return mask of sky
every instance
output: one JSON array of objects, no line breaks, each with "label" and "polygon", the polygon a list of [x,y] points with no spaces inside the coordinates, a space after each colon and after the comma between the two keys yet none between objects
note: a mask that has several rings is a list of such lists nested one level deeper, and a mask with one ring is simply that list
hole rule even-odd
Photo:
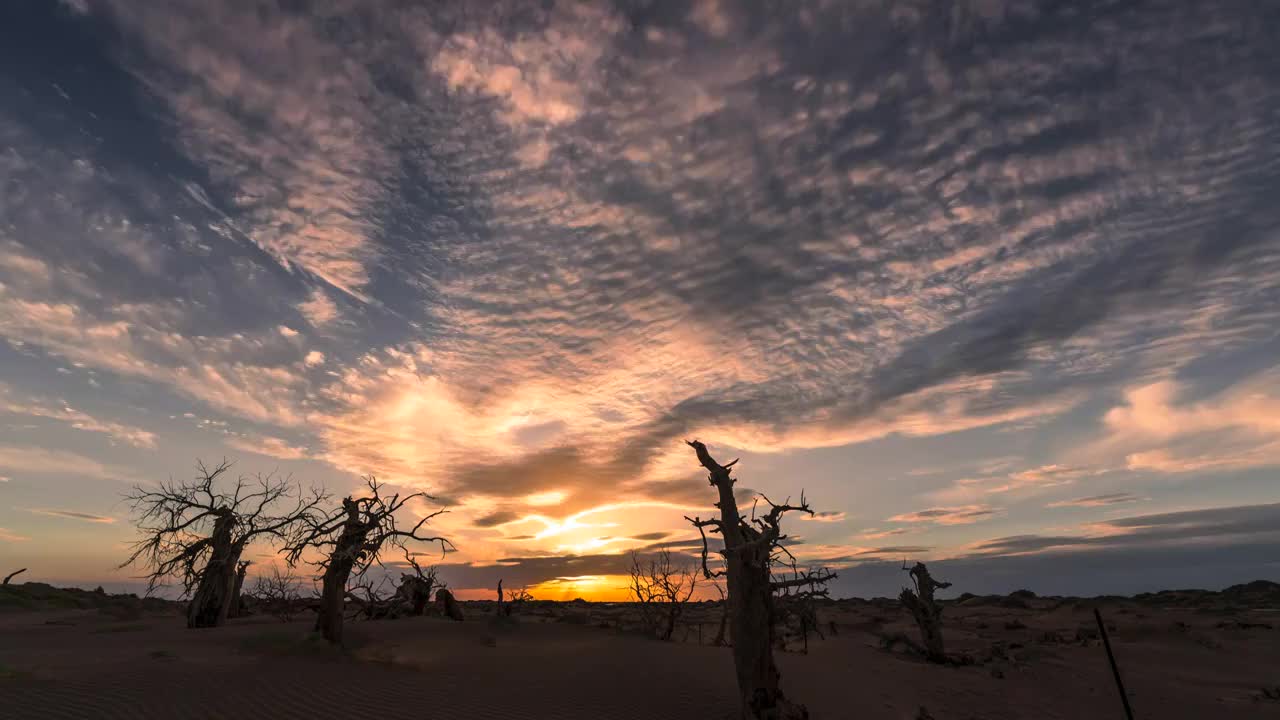
[{"label": "sky", "polygon": [[[135,535],[123,496],[131,486],[194,476],[196,461],[233,460],[237,474],[277,472],[345,496],[370,472],[393,489],[435,497],[406,507],[408,519],[444,506],[430,526],[458,547],[446,557],[419,548],[464,597],[490,596],[499,577],[549,598],[618,598],[630,552],[667,547],[683,558],[698,537],[683,516],[712,513],[715,494],[683,439],[699,438],[735,469],[741,500],[806,496],[817,514],[785,524],[800,562],[836,568],[835,596],[893,595],[904,583],[903,560],[923,560],[957,592],[1126,593],[1280,578],[1280,6],[1249,1],[797,0],[786,2],[284,2],[18,0],[0,6],[0,570],[28,566],[27,580],[131,589],[137,569],[117,569]],[[272,548],[252,547],[255,569],[274,563]]]}]

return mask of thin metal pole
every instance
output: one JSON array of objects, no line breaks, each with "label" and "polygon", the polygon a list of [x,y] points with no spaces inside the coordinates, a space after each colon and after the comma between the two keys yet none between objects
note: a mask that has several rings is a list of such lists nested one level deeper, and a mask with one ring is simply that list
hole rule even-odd
[{"label": "thin metal pole", "polygon": [[1119,669],[1114,656],[1105,625],[1099,610],[1095,607],[1094,614],[1113,674],[1123,705],[1127,719],[1134,720],[1134,716],[1128,700]]}]

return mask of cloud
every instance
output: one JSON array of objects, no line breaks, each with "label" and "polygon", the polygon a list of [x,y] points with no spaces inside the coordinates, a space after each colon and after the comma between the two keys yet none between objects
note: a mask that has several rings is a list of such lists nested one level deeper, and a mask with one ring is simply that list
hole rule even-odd
[{"label": "cloud", "polygon": [[1224,471],[1280,465],[1280,397],[1274,389],[1280,386],[1280,371],[1268,369],[1200,400],[1179,402],[1191,390],[1188,384],[1165,380],[1126,389],[1123,404],[1107,411],[1103,418],[1104,436],[1085,449],[1088,453],[1105,458],[1121,455],[1127,469],[1169,473],[1182,473],[1217,470]]},{"label": "cloud", "polygon": [[868,540],[873,540],[905,534],[912,531],[908,528],[897,528],[885,530],[871,529],[865,531],[857,536],[859,539]]},{"label": "cloud", "polygon": [[66,518],[94,523],[109,524],[116,522],[115,518],[76,511],[53,509],[29,509],[28,512],[48,516]]},{"label": "cloud", "polygon": [[108,480],[126,481],[132,478],[128,470],[116,469],[97,461],[71,452],[30,447],[0,446],[0,467],[12,472],[27,474],[62,474]]},{"label": "cloud", "polygon": [[1113,493],[1083,497],[1070,500],[1057,501],[1049,503],[1046,507],[1099,507],[1134,502],[1144,499],[1129,492]]},{"label": "cloud", "polygon": [[82,411],[71,407],[63,403],[60,407],[46,401],[22,401],[13,399],[11,391],[0,382],[0,411],[11,413],[51,419],[66,423],[76,429],[104,434],[114,439],[140,448],[154,448],[156,444],[156,435],[149,431],[121,423],[98,419]]},{"label": "cloud", "polygon": [[324,364],[325,360],[325,356],[323,352],[313,350],[308,352],[304,359],[304,364],[309,367],[314,367]]},{"label": "cloud", "polygon": [[520,518],[515,512],[507,511],[501,511],[486,515],[476,519],[474,524],[478,527],[493,527],[509,523]]},{"label": "cloud", "polygon": [[860,551],[857,555],[892,555],[917,554],[926,553],[932,550],[932,547],[922,546],[889,546],[869,549]]},{"label": "cloud", "polygon": [[8,530],[4,528],[0,528],[0,542],[24,542],[30,540],[30,537],[23,536]]},{"label": "cloud", "polygon": [[803,520],[825,523],[843,522],[846,517],[846,513],[841,511],[820,511],[812,515],[804,514],[798,516]]},{"label": "cloud", "polygon": [[338,309],[336,303],[326,294],[318,288],[313,290],[307,300],[297,304],[297,311],[314,327],[320,327],[328,324],[338,317]]},{"label": "cloud", "polygon": [[234,436],[226,439],[226,444],[232,448],[243,451],[285,460],[301,459],[309,457],[309,453],[306,448],[298,447],[281,438],[270,436],[254,436],[250,437]]},{"label": "cloud", "polygon": [[166,101],[178,122],[183,152],[209,170],[217,181],[238,188],[231,201],[238,223],[250,239],[286,267],[307,272],[358,299],[369,278],[367,267],[378,255],[371,238],[380,226],[372,212],[395,180],[394,161],[386,143],[394,133],[375,81],[359,63],[348,62],[348,51],[326,38],[308,17],[277,11],[245,14],[195,1],[161,8],[143,8],[127,3],[113,3],[114,17],[125,32],[166,68],[138,62],[130,68],[147,88]]},{"label": "cloud", "polygon": [[1090,534],[1045,536],[1041,535],[1021,535],[998,538],[975,544],[971,549],[977,555],[1012,555],[1075,548],[1107,548],[1129,546],[1168,546],[1192,543],[1229,543],[1251,538],[1273,541],[1279,540],[1280,503],[1259,505],[1217,507],[1111,519],[1092,525]]},{"label": "cloud", "polygon": [[997,513],[995,509],[983,506],[970,505],[968,506],[932,508],[898,515],[888,518],[888,522],[925,523],[948,525],[970,524],[988,519]]}]

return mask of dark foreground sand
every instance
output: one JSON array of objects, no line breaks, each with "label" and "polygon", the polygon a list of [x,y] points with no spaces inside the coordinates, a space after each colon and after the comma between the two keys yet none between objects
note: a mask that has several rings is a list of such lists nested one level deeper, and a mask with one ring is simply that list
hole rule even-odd
[{"label": "dark foreground sand", "polygon": [[[91,610],[0,614],[0,718],[328,718],[699,719],[736,717],[730,650],[697,644],[697,631],[684,630],[687,642],[664,643],[598,626],[610,618],[602,608],[585,624],[568,623],[555,609],[523,617],[515,627],[496,628],[477,611],[463,624],[432,617],[350,624],[351,648],[341,653],[304,639],[311,624],[307,617],[285,624],[268,617],[250,617],[215,630],[188,631],[173,613],[116,620]],[[811,641],[809,654],[780,654],[784,687],[818,718],[916,719],[922,706],[936,720],[983,720],[1123,717],[1104,651],[1092,636],[1092,603],[1047,601],[1033,600],[1024,608],[978,603],[949,607],[945,616],[949,649],[972,656],[979,664],[957,667],[929,665],[903,650],[883,650],[881,638],[899,630],[912,632],[900,610],[882,605],[844,604],[822,611],[829,638]],[[1261,609],[1212,611],[1111,601],[1101,604],[1139,719],[1280,718],[1280,701],[1266,699],[1262,689],[1280,686],[1280,614]],[[828,634],[831,620],[840,634]]]}]

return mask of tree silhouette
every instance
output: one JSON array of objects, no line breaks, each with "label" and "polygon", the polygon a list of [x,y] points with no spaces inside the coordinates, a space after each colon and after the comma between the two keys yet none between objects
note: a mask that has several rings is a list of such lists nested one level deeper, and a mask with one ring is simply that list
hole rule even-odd
[{"label": "tree silhouette", "polygon": [[942,609],[934,597],[935,590],[948,588],[952,583],[935,581],[932,577],[923,562],[917,562],[909,571],[916,591],[904,587],[899,597],[900,601],[912,614],[919,628],[924,649],[928,659],[934,662],[947,662],[940,621]]},{"label": "tree silhouette", "polygon": [[672,562],[670,550],[663,548],[659,553],[650,557],[647,563],[643,562],[638,554],[633,553],[628,590],[633,600],[639,604],[642,625],[648,633],[656,635],[665,642],[671,640],[677,623],[696,588],[698,580],[697,574],[688,568],[678,566]]},{"label": "tree silhouette", "polygon": [[290,477],[273,474],[238,477],[233,488],[223,489],[223,478],[232,466],[225,459],[212,469],[197,461],[197,477],[187,482],[162,481],[154,491],[136,485],[127,495],[141,539],[134,544],[129,558],[119,567],[138,565],[147,570],[148,594],[176,580],[181,583],[183,598],[190,598],[186,623],[192,628],[213,627],[226,623],[234,598],[238,563],[246,546],[261,537],[280,542],[328,498],[323,491],[314,489],[306,497]]},{"label": "tree silhouette", "polygon": [[336,644],[342,640],[344,602],[348,594],[348,583],[352,577],[360,578],[375,563],[380,564],[380,554],[386,544],[404,549],[406,541],[413,540],[440,544],[442,553],[453,547],[448,539],[418,534],[426,523],[446,511],[442,509],[425,515],[409,530],[398,529],[396,515],[409,501],[418,498],[434,500],[423,491],[403,496],[397,493],[386,499],[381,494],[381,486],[373,475],[365,478],[367,490],[363,497],[355,498],[349,496],[343,499],[340,508],[324,517],[307,516],[285,548],[290,565],[296,564],[308,549],[318,550],[322,557],[313,563],[323,571],[320,605],[316,628],[327,641]]},{"label": "tree silhouette", "polygon": [[[790,579],[774,580],[771,569],[782,558],[791,556],[780,543],[787,537],[781,532],[781,520],[786,512],[814,513],[802,495],[800,505],[776,504],[763,497],[770,508],[766,515],[756,516],[754,507],[749,520],[740,514],[733,492],[734,479],[730,472],[737,459],[723,466],[714,460],[703,443],[695,440],[686,442],[694,449],[700,464],[709,471],[709,483],[718,490],[720,518],[687,518],[700,532],[702,539],[702,570],[708,581],[724,575],[727,582],[732,646],[743,717],[755,720],[792,720],[809,717],[805,707],[788,699],[779,686],[780,674],[773,658],[774,620],[773,594],[794,587],[818,587],[836,577],[830,571],[800,572]],[[708,563],[708,532],[721,535],[724,543],[724,569],[712,571]]]}]

